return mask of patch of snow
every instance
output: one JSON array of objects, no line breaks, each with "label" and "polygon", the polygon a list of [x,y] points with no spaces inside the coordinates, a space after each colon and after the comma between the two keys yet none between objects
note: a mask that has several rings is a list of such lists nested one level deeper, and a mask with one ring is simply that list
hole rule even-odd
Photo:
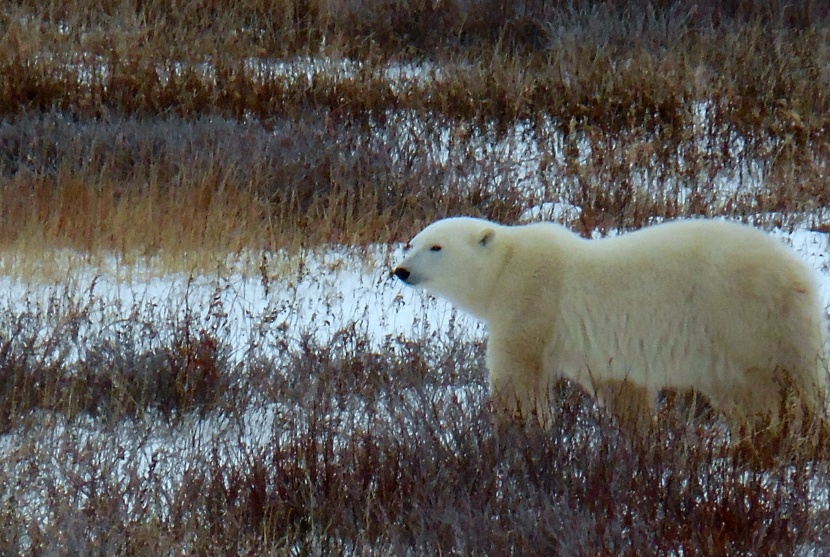
[{"label": "patch of snow", "polygon": [[[359,332],[380,343],[391,337],[422,339],[442,330],[451,320],[462,338],[476,339],[484,336],[483,326],[456,311],[446,302],[401,285],[390,274],[392,262],[401,258],[402,246],[391,249],[377,247],[367,260],[365,253],[342,249],[293,255],[276,254],[269,263],[278,269],[272,276],[266,269],[266,277],[246,274],[232,266],[213,276],[195,276],[179,273],[155,276],[133,271],[125,280],[114,262],[104,267],[80,268],[62,280],[45,283],[0,276],[0,310],[7,315],[29,314],[59,316],[51,323],[55,329],[63,323],[59,315],[77,313],[82,306],[89,315],[87,328],[77,333],[92,339],[107,327],[133,316],[158,316],[160,322],[181,322],[187,317],[201,317],[193,326],[209,328],[213,322],[220,322],[225,329],[223,333],[235,346],[234,360],[249,358],[252,344],[266,350],[275,339],[296,347],[304,334],[311,332],[315,341],[326,345],[337,331],[356,324]],[[45,339],[53,331],[43,331]]]}]

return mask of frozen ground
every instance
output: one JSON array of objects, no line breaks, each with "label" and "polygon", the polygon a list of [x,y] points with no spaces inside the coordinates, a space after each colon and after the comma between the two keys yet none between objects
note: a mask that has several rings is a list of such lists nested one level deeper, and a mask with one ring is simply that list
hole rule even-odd
[{"label": "frozen ground", "polygon": [[[231,346],[230,360],[239,363],[262,356],[278,363],[280,355],[298,347],[304,335],[311,335],[318,346],[326,346],[340,330],[351,327],[380,345],[389,337],[420,340],[454,326],[457,337],[479,338],[484,336],[483,328],[444,303],[400,286],[388,273],[393,262],[401,256],[401,247],[376,246],[358,249],[334,248],[290,257],[277,253],[257,256],[260,268],[243,257],[228,258],[210,275],[156,274],[152,264],[126,269],[115,257],[92,267],[70,253],[58,254],[54,264],[68,266],[60,279],[39,276],[30,280],[0,275],[0,340],[21,315],[33,316],[43,327],[43,363],[55,358],[68,365],[84,356],[82,347],[99,345],[101,337],[114,338],[114,331],[126,322],[151,321],[162,335],[165,327],[190,319],[192,328],[208,330]],[[302,423],[309,409],[282,403],[254,402],[234,416],[221,413],[204,417],[195,416],[172,423],[147,416],[145,420],[118,424],[114,433],[92,418],[75,418],[70,424],[63,415],[39,411],[23,420],[24,426],[0,435],[0,451],[7,463],[27,463],[33,454],[46,456],[32,477],[30,468],[10,471],[22,481],[15,504],[36,522],[49,522],[51,513],[43,501],[44,493],[65,490],[82,503],[85,493],[74,489],[90,472],[88,462],[74,462],[63,455],[95,454],[98,461],[113,466],[109,473],[122,477],[159,478],[171,494],[193,464],[217,451],[229,464],[259,452],[289,415]],[[50,339],[61,335],[71,322],[74,353],[50,352]],[[360,427],[366,416],[355,415],[351,427]],[[128,508],[145,503],[138,500],[126,500]],[[89,317],[78,322],[72,319],[81,312]],[[158,338],[147,338],[147,350]],[[7,260],[0,268],[13,268]],[[282,432],[290,440],[293,431]]]},{"label": "frozen ground", "polygon": [[[235,345],[237,358],[249,357],[251,346],[265,348],[269,337],[276,336],[289,343],[299,340],[302,333],[312,332],[316,340],[325,345],[337,331],[353,324],[363,333],[379,342],[390,336],[419,340],[445,329],[451,322],[456,331],[469,338],[482,338],[485,332],[482,326],[444,302],[403,286],[388,274],[402,252],[401,246],[375,246],[361,249],[336,248],[308,252],[302,255],[265,254],[263,267],[257,270],[240,258],[231,258],[211,275],[166,274],[160,276],[148,269],[132,268],[127,272],[114,259],[94,268],[79,264],[62,278],[25,280],[19,277],[0,276],[0,310],[9,316],[26,312],[53,316],[53,326],[61,326],[60,314],[84,305],[93,308],[88,330],[80,333],[91,336],[133,315],[167,316],[186,313],[204,319],[200,325],[209,328],[213,322],[221,322],[227,336]],[[776,230],[771,233],[794,248],[815,272],[825,307],[830,306],[830,266],[827,234],[797,228],[793,233]],[[559,206],[528,212],[528,218],[539,214],[567,215],[575,209]]]},{"label": "frozen ground", "polygon": [[[232,359],[241,362],[258,355],[268,355],[275,346],[298,345],[304,334],[310,334],[324,347],[338,331],[353,325],[379,346],[389,337],[417,340],[442,337],[452,327],[455,338],[481,339],[487,334],[483,327],[468,317],[458,314],[446,303],[402,286],[388,274],[403,252],[401,246],[376,246],[362,249],[333,248],[291,257],[277,253],[254,256],[262,268],[237,258],[224,261],[213,275],[155,274],[150,267],[125,269],[114,259],[95,267],[78,264],[58,280],[0,276],[1,336],[14,315],[38,315],[44,319],[44,339],[66,324],[66,317],[83,309],[90,314],[74,346],[89,344],[135,316],[169,324],[190,315],[198,328],[222,327],[219,335],[232,341]],[[170,494],[189,471],[189,464],[216,450],[229,464],[244,458],[272,440],[277,418],[291,411],[301,415],[305,410],[272,403],[254,404],[237,416],[219,415],[158,424],[125,422],[109,433],[92,419],[76,419],[69,424],[63,416],[41,412],[29,418],[26,427],[0,435],[0,452],[9,463],[29,464],[32,452],[49,457],[36,471],[21,469],[15,472],[27,485],[18,487],[16,505],[32,519],[42,523],[50,521],[49,507],[43,504],[45,493],[64,489],[80,502],[87,496],[74,487],[88,482],[89,464],[72,462],[53,455],[92,454],[117,477],[157,478]],[[830,302],[830,267],[828,263],[828,235],[801,229],[791,232],[772,232],[793,247],[816,273],[825,306]],[[811,488],[818,509],[828,506],[825,481],[817,477]],[[527,219],[548,213],[557,218],[573,214],[574,208],[549,206],[527,214]],[[133,498],[124,502],[127,507],[137,509],[148,502]],[[464,387],[455,387],[452,396],[465,397]],[[350,427],[361,427],[358,414]],[[156,503],[163,511],[165,502]]]},{"label": "frozen ground", "polygon": [[333,248],[290,257],[283,254],[266,254],[264,269],[253,269],[240,258],[226,261],[214,274],[197,276],[180,273],[158,275],[149,270],[131,269],[128,273],[114,260],[95,267],[82,266],[73,270],[63,280],[46,279],[25,280],[18,277],[0,276],[0,311],[15,315],[24,312],[55,316],[53,326],[61,326],[60,314],[82,305],[93,308],[88,330],[82,331],[82,335],[94,336],[107,327],[136,315],[161,317],[160,321],[168,321],[171,315],[201,316],[203,322],[195,324],[209,329],[214,322],[222,322],[223,336],[235,343],[237,360],[249,356],[250,346],[263,347],[276,337],[289,343],[297,342],[303,333],[310,332],[320,344],[326,344],[339,329],[356,324],[360,332],[380,342],[388,336],[421,339],[445,327],[450,320],[472,337],[482,336],[483,329],[467,317],[459,315],[449,305],[401,285],[390,277],[391,263],[401,257],[401,247],[376,246],[362,249]]}]

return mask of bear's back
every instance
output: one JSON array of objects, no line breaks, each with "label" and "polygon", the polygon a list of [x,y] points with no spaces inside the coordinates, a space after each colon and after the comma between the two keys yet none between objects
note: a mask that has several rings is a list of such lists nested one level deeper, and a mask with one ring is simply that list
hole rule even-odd
[{"label": "bear's back", "polygon": [[653,391],[665,387],[696,388],[717,402],[743,397],[751,399],[755,408],[765,402],[752,394],[753,388],[763,393],[772,389],[775,369],[787,369],[800,391],[823,392],[826,379],[820,364],[824,361],[824,323],[812,271],[782,242],[748,226],[718,221],[678,221],[611,238],[586,242],[562,287],[560,313],[549,356],[550,366],[584,383],[586,375],[616,380],[629,378]]}]

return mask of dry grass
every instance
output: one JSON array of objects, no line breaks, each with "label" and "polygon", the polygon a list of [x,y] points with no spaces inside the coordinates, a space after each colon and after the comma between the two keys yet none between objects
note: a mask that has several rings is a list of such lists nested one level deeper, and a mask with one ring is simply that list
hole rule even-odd
[{"label": "dry grass", "polygon": [[[568,224],[586,234],[687,215],[726,215],[764,225],[828,227],[830,140],[830,12],[824,2],[624,2],[305,0],[214,2],[72,0],[68,2],[18,1],[0,8],[0,273],[28,277],[41,272],[62,278],[65,247],[87,264],[114,254],[127,264],[154,257],[165,270],[205,271],[237,253],[258,260],[273,251],[405,240],[426,222],[451,214],[470,214],[513,223],[528,209],[553,200],[579,208]],[[167,313],[136,311],[124,320],[100,324],[102,300],[67,286],[43,308],[0,307],[0,555],[340,555],[818,555],[830,546],[827,473],[828,433],[772,439],[748,449],[724,444],[716,425],[681,421],[668,404],[650,434],[627,436],[583,394],[563,383],[553,431],[494,431],[487,406],[482,345],[450,334],[414,342],[390,338],[380,345],[360,333],[360,323],[347,323],[325,347],[313,342],[313,331],[278,328],[261,316],[264,337],[245,345],[228,336],[222,307]],[[415,79],[389,78],[414,66]]]},{"label": "dry grass", "polygon": [[[0,126],[0,141],[7,147],[0,169],[7,176],[2,186],[6,202],[0,208],[0,245],[7,250],[37,254],[49,249],[68,247],[89,251],[158,256],[180,260],[181,268],[210,267],[210,255],[316,246],[325,243],[360,244],[402,237],[434,215],[461,212],[475,206],[475,213],[505,219],[518,217],[519,186],[498,187],[490,180],[498,168],[474,165],[470,144],[451,143],[451,159],[459,159],[457,168],[434,160],[435,136],[408,142],[415,134],[406,125],[378,136],[367,136],[362,125],[344,123],[332,124],[324,117],[311,117],[265,130],[259,125],[216,119],[195,122],[177,118],[154,122],[126,119],[78,123],[52,112]],[[470,185],[463,173],[484,172]]]},{"label": "dry grass", "polygon": [[[405,240],[421,224],[447,214],[468,213],[510,222],[539,201],[567,201],[582,208],[582,230],[642,226],[655,218],[699,214],[782,220],[787,226],[809,214],[814,226],[825,225],[830,121],[828,14],[820,3],[726,3],[716,10],[685,3],[643,2],[643,6],[496,2],[456,3],[241,2],[218,11],[210,2],[188,2],[173,14],[161,3],[103,3],[78,0],[74,3],[19,3],[0,10],[0,192],[0,245],[17,251],[59,246],[137,254],[165,253],[184,260],[196,254],[341,242]],[[413,80],[390,79],[388,71],[412,63],[427,75]],[[514,152],[500,156],[486,147],[512,143]],[[326,59],[328,69],[306,75],[312,62]],[[539,148],[531,154],[515,147],[530,142]],[[526,165],[524,184],[516,177]]]},{"label": "dry grass", "polygon": [[[826,460],[830,436],[749,452],[730,447],[713,426],[686,421],[668,405],[649,435],[628,437],[582,393],[567,383],[561,384],[552,432],[516,428],[494,431],[487,405],[482,344],[445,336],[417,342],[390,339],[379,346],[352,325],[341,329],[325,347],[306,339],[269,357],[249,357],[243,365],[230,363],[221,319],[208,328],[191,313],[169,322],[156,315],[138,315],[93,337],[76,339],[66,331],[83,329],[94,310],[94,300],[80,301],[57,329],[41,321],[55,318],[52,311],[20,317],[0,351],[0,375],[5,443],[0,495],[4,553],[41,555],[183,553],[187,554],[370,555],[444,554],[477,555],[809,554],[829,547]],[[47,366],[37,355],[58,353]],[[34,332],[54,329],[46,339]]]}]

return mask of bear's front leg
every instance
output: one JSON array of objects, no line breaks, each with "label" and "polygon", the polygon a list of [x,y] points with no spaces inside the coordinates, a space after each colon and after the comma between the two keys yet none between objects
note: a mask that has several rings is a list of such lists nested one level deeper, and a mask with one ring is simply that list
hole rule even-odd
[{"label": "bear's front leg", "polygon": [[550,429],[552,420],[549,396],[549,383],[545,378],[541,357],[532,355],[531,351],[518,349],[523,344],[515,341],[507,342],[496,336],[491,336],[487,350],[487,363],[489,370],[489,379],[491,395],[491,405],[495,421],[499,423],[510,421],[526,424],[535,420],[542,428]]},{"label": "bear's front leg", "polygon": [[648,431],[651,426],[655,411],[654,405],[657,395],[651,390],[628,379],[620,380],[598,380],[594,378],[591,386],[601,405],[605,407],[608,412],[615,416],[623,429],[638,434],[642,434]]}]

